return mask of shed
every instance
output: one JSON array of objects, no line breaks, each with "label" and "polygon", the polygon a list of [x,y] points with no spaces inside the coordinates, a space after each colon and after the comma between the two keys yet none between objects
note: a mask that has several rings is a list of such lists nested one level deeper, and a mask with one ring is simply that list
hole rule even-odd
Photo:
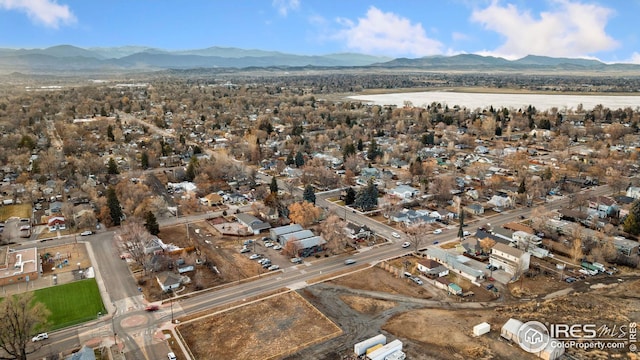
[{"label": "shed", "polygon": [[522,322],[514,318],[510,318],[501,328],[501,337],[511,341],[518,342],[518,332],[520,328],[523,324]]},{"label": "shed", "polygon": [[486,323],[488,322],[483,322],[473,327],[473,332],[474,336],[480,336],[489,332],[490,330],[490,324]]},{"label": "shed", "polygon": [[456,295],[461,295],[463,291],[462,292],[462,288],[458,285],[454,283],[450,283],[448,286],[448,291]]}]

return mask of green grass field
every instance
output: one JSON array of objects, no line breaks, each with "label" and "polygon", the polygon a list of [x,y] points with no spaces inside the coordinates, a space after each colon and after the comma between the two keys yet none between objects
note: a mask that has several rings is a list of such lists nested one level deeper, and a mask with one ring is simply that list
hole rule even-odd
[{"label": "green grass field", "polygon": [[106,315],[106,310],[103,304],[96,281],[95,279],[88,279],[42,289],[34,291],[34,298],[38,301],[44,303],[51,312],[48,325],[46,327],[47,330],[53,330],[77,324],[91,320],[96,319],[99,312]]},{"label": "green grass field", "polygon": [[31,218],[31,204],[18,204],[16,205],[12,205],[0,206],[0,221],[5,222],[9,217]]}]

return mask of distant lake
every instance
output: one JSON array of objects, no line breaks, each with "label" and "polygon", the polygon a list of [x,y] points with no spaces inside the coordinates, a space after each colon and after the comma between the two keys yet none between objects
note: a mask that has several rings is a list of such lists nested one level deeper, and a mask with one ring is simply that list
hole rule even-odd
[{"label": "distant lake", "polygon": [[600,104],[611,109],[624,108],[628,107],[635,109],[640,106],[640,94],[636,96],[627,95],[623,96],[591,95],[575,95],[523,94],[483,93],[470,93],[439,91],[427,92],[398,93],[350,96],[349,98],[366,102],[377,105],[395,105],[403,108],[405,101],[409,101],[415,106],[425,107],[435,102],[452,107],[456,105],[470,109],[494,107],[499,108],[505,107],[516,109],[525,108],[530,105],[534,106],[537,110],[542,111],[555,107],[560,111],[571,109],[575,110],[580,103],[585,110],[589,110]]}]

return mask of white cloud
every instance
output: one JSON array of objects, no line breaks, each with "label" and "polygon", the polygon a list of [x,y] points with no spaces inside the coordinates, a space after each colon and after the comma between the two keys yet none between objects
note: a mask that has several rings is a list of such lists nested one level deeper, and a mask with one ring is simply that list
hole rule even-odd
[{"label": "white cloud", "polygon": [[531,14],[529,10],[522,10],[513,4],[501,5],[499,1],[494,0],[486,9],[472,11],[471,20],[480,23],[484,28],[497,32],[505,38],[505,42],[498,48],[487,52],[495,56],[500,56],[510,58],[519,58],[529,54],[559,57],[584,57],[602,51],[610,50],[619,46],[618,42],[606,33],[605,28],[607,22],[613,13],[611,9],[594,4],[568,0],[551,0],[552,10],[540,12],[537,16]]},{"label": "white cloud", "polygon": [[633,52],[630,59],[626,61],[622,61],[625,63],[640,64],[640,53],[636,52]]},{"label": "white cloud", "polygon": [[420,23],[412,24],[410,20],[389,12],[384,12],[374,7],[370,7],[364,18],[358,18],[357,22],[343,18],[336,19],[344,28],[337,33],[336,38],[345,42],[349,49],[366,53],[393,56],[422,56],[440,54],[443,46],[439,41],[429,38]]},{"label": "white cloud", "polygon": [[462,41],[469,40],[470,38],[468,35],[460,32],[453,32],[451,36],[454,41]]},{"label": "white cloud", "polygon": [[47,27],[58,28],[60,24],[70,24],[75,22],[76,18],[67,5],[59,5],[56,0],[0,0],[0,9],[9,10],[14,10],[24,12],[35,22],[40,23]]},{"label": "white cloud", "polygon": [[282,16],[287,16],[289,12],[289,11],[298,9],[300,4],[299,0],[273,0],[272,2],[272,6],[274,6]]}]

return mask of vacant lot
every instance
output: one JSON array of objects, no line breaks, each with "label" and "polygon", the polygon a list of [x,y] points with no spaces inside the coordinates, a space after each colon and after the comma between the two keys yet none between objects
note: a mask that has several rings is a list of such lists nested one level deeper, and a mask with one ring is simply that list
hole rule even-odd
[{"label": "vacant lot", "polygon": [[95,279],[87,279],[33,291],[37,301],[44,303],[51,312],[48,322],[47,329],[52,330],[77,324],[91,320],[96,318],[99,312],[106,315],[106,312],[99,291],[97,284]]},{"label": "vacant lot", "polygon": [[15,205],[10,205],[0,206],[0,222],[3,222],[12,217],[27,218],[31,217],[31,204],[17,204]]},{"label": "vacant lot", "polygon": [[425,299],[429,299],[431,297],[429,292],[407,279],[398,278],[389,272],[378,267],[374,267],[358,272],[353,275],[344,276],[334,280],[329,281],[330,284],[338,285],[354,289],[383,292],[393,294],[398,294]]},{"label": "vacant lot", "polygon": [[339,335],[342,330],[295,292],[280,295],[194,322],[180,326],[179,330],[196,358],[201,359],[273,359],[280,358],[306,347],[322,342]]}]

